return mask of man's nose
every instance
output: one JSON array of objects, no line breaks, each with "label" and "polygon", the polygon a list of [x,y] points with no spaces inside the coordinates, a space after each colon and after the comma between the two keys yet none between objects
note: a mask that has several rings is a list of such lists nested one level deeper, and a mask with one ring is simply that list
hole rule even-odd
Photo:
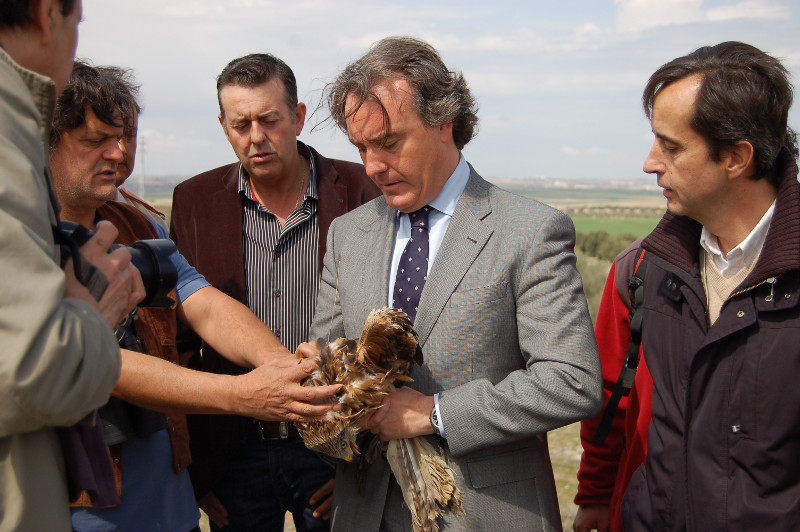
[{"label": "man's nose", "polygon": [[373,177],[385,172],[388,168],[388,166],[383,158],[373,150],[368,149],[364,152],[363,161],[367,175]]},{"label": "man's nose", "polygon": [[123,156],[123,160],[127,159],[128,155],[128,151],[125,143],[123,139],[119,139],[117,143],[119,148],[121,151]]},{"label": "man's nose", "polygon": [[250,129],[250,140],[252,144],[257,145],[261,144],[265,142],[267,137],[265,129],[257,122],[255,122]]},{"label": "man's nose", "polygon": [[664,173],[664,167],[663,163],[659,157],[658,150],[657,141],[653,143],[650,151],[643,164],[643,170],[645,173],[658,174]]},{"label": "man's nose", "polygon": [[118,163],[123,161],[125,157],[125,149],[122,143],[122,139],[119,139],[110,146],[104,153],[104,158],[114,161]]}]

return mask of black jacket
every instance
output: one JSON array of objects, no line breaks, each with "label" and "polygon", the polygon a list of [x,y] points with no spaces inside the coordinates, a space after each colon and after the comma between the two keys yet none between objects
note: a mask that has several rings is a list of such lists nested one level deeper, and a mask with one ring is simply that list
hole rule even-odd
[{"label": "black jacket", "polygon": [[775,212],[761,253],[752,272],[723,305],[718,320],[709,328],[705,294],[697,265],[701,225],[688,218],[667,214],[642,244],[650,252],[645,284],[643,324],[643,350],[654,384],[646,464],[637,470],[624,497],[622,511],[625,530],[780,531],[800,529],[800,352],[800,197],[795,160],[784,150],[780,164],[784,177],[778,193]]}]

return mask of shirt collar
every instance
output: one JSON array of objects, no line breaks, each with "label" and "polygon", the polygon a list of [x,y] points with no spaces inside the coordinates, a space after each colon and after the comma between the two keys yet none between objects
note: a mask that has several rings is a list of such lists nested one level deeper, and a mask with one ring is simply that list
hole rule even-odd
[{"label": "shirt collar", "polygon": [[448,179],[440,192],[428,205],[434,208],[438,211],[448,216],[452,217],[454,211],[458,201],[464,190],[468,181],[470,174],[469,166],[461,153],[460,159],[456,168]]},{"label": "shirt collar", "polygon": [[[297,140],[298,152],[309,160],[310,164],[310,175],[309,182],[306,188],[304,200],[308,198],[318,199],[317,185],[316,183],[317,179],[315,163],[314,159],[308,146]],[[249,185],[249,176],[243,165],[240,162],[238,176],[238,191],[241,196],[252,201],[257,201]]]},{"label": "shirt collar", "polygon": [[728,278],[734,275],[753,261],[761,252],[773,215],[776,203],[775,200],[751,232],[741,243],[732,249],[724,257],[719,245],[718,238],[703,226],[700,239],[700,244],[713,260],[714,264],[724,277]]},{"label": "shirt collar", "polygon": [[43,144],[45,147],[48,145],[50,132],[56,101],[56,89],[54,81],[48,77],[25,68],[19,64],[6,52],[4,48],[0,47],[0,59],[8,64],[11,68],[15,70],[29,91],[37,108],[43,120],[39,125]]}]

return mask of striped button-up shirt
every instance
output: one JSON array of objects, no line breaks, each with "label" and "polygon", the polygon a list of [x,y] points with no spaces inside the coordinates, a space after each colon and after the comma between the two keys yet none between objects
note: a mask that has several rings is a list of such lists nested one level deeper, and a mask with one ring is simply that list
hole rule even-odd
[{"label": "striped button-up shirt", "polygon": [[239,191],[243,206],[243,242],[246,291],[248,306],[275,334],[288,349],[294,352],[299,343],[306,341],[314,310],[319,284],[318,256],[319,252],[319,237],[316,171],[310,152],[304,144],[298,142],[298,151],[310,160],[310,177],[302,202],[296,210],[289,215],[283,228],[275,215],[257,201],[250,187],[246,171],[240,165],[239,178]]}]

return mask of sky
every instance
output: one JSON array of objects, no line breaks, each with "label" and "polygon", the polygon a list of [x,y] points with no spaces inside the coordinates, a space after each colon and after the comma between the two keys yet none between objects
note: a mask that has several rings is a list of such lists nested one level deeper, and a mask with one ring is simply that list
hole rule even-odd
[{"label": "sky", "polygon": [[[142,113],[139,126],[140,146],[131,185],[143,177],[190,176],[237,160],[219,125],[215,78],[231,59],[255,52],[269,52],[283,59],[296,73],[299,97],[311,111],[300,138],[328,157],[358,161],[357,151],[337,128],[326,122],[326,109],[318,108],[324,88],[346,65],[360,57],[375,41],[390,35],[410,35],[432,43],[450,69],[463,72],[479,105],[479,133],[463,150],[465,158],[486,178],[621,179],[653,179],[641,170],[653,139],[641,107],[641,93],[648,78],[660,65],[703,46],[730,40],[745,41],[781,59],[792,75],[793,83],[800,88],[800,6],[791,0],[493,0],[423,0],[85,0],[77,55],[99,65],[111,64],[132,69],[141,85]],[[790,113],[790,126],[800,131],[800,103]]]}]

